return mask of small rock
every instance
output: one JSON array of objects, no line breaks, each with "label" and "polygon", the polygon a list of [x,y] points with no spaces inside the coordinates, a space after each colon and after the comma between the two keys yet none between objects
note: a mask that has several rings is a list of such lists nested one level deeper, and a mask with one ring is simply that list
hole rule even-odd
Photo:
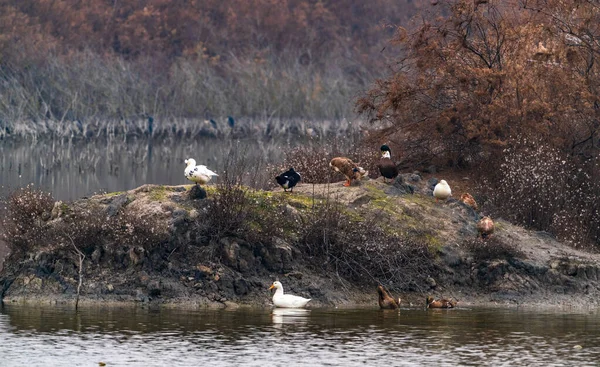
[{"label": "small rock", "polygon": [[147,287],[149,294],[153,297],[159,296],[161,293],[162,289],[162,285],[160,281],[158,280],[151,280],[150,282],[149,280]]},{"label": "small rock", "polygon": [[137,301],[145,303],[149,302],[149,298],[148,295],[145,294],[143,290],[139,289],[136,289],[136,297]]},{"label": "small rock", "polygon": [[416,174],[415,175],[414,173],[409,176],[409,180],[416,183],[421,181],[421,179],[422,179],[420,175]]},{"label": "small rock", "polygon": [[241,278],[234,280],[233,285],[235,294],[241,296],[245,295],[248,293],[249,289],[248,284],[245,279]]},{"label": "small rock", "polygon": [[225,307],[228,308],[233,309],[237,309],[241,306],[240,305],[231,301],[225,301]]},{"label": "small rock", "polygon": [[98,263],[101,256],[102,252],[100,248],[96,248],[93,252],[92,251],[91,258],[94,263]]},{"label": "small rock", "polygon": [[397,195],[401,195],[414,194],[415,190],[414,186],[404,182],[399,182],[399,180],[396,180],[393,185],[397,190]]},{"label": "small rock", "polygon": [[189,214],[188,213],[185,209],[175,209],[174,211],[173,209],[172,216],[174,218],[181,217],[185,217]]},{"label": "small rock", "polygon": [[426,173],[428,173],[435,174],[437,171],[436,167],[435,165],[431,165],[422,170]]},{"label": "small rock", "polygon": [[63,215],[62,208],[63,203],[62,201],[58,201],[54,203],[53,209],[52,209],[50,218],[53,219],[55,219]]},{"label": "small rock", "polygon": [[427,181],[427,187],[433,190],[435,186],[440,181],[437,178],[433,177]]},{"label": "small rock", "polygon": [[187,222],[185,217],[184,217],[178,216],[180,217],[175,217],[170,220],[169,225],[170,230],[174,232],[177,231],[178,228],[181,228],[185,226],[186,222]]},{"label": "small rock", "polygon": [[212,275],[214,273],[212,269],[209,267],[202,264],[197,264],[196,267],[196,269],[206,276]]},{"label": "small rock", "polygon": [[140,248],[131,247],[128,252],[129,258],[131,262],[131,264],[136,265],[144,258],[144,249],[140,247]]},{"label": "small rock", "polygon": [[372,200],[372,197],[370,195],[366,194],[365,195],[361,195],[359,196],[351,202],[352,205],[357,206],[361,206],[368,203]]},{"label": "small rock", "polygon": [[298,271],[294,271],[287,273],[283,276],[290,277],[292,277],[298,279],[302,279],[303,275],[303,273]]},{"label": "small rock", "polygon": [[427,285],[431,288],[435,288],[437,285],[436,281],[431,277],[428,277],[426,280]]},{"label": "small rock", "polygon": [[191,200],[195,200],[204,199],[207,197],[207,193],[205,189],[198,185],[194,185],[190,190],[188,195]]},{"label": "small rock", "polygon": [[566,264],[565,273],[566,275],[571,276],[576,276],[578,267],[577,264],[569,263],[570,264]]},{"label": "small rock", "polygon": [[30,279],[30,277],[24,277],[23,280],[23,285],[25,285],[25,286],[29,284],[30,282],[34,277],[33,275]]},{"label": "small rock", "polygon": [[221,253],[222,259],[226,265],[231,266],[237,266],[238,259],[240,250],[240,246],[235,240],[228,238],[220,238],[221,248]]},{"label": "small rock", "polygon": [[285,216],[292,219],[293,220],[297,220],[301,219],[301,217],[298,209],[288,204],[286,204],[283,210]]},{"label": "small rock", "polygon": [[117,215],[121,209],[122,208],[128,203],[128,199],[127,194],[120,194],[122,195],[115,196],[107,207],[105,211],[106,215],[109,217],[113,217]]}]

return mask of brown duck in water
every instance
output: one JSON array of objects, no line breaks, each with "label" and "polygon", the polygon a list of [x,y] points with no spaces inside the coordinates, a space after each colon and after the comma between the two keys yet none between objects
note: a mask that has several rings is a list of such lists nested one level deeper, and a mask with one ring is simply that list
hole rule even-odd
[{"label": "brown duck in water", "polygon": [[494,231],[494,223],[490,217],[486,216],[479,220],[477,224],[477,229],[480,236],[484,239],[489,238]]},{"label": "brown duck in water", "polygon": [[384,288],[381,284],[377,288],[378,296],[379,294],[378,302],[381,309],[398,309],[401,302],[401,300],[399,297],[397,300],[392,297],[391,296]]},{"label": "brown duck in water", "polygon": [[391,152],[390,148],[386,145],[382,145],[380,149],[382,156],[377,165],[380,173],[384,178],[384,183],[388,179],[393,180],[398,176],[399,172],[398,168],[394,162],[391,158]]},{"label": "brown duck in water", "polygon": [[456,307],[458,301],[454,301],[446,299],[434,299],[434,297],[430,296],[429,295],[426,299],[426,308],[452,308]]},{"label": "brown duck in water", "polygon": [[478,205],[474,198],[471,194],[467,193],[461,194],[460,201],[471,207],[475,210],[478,210]]},{"label": "brown duck in water", "polygon": [[340,172],[345,175],[347,180],[343,185],[346,186],[350,186],[353,179],[354,180],[358,180],[369,173],[348,158],[344,157],[336,157],[331,160],[329,165],[336,171]]}]

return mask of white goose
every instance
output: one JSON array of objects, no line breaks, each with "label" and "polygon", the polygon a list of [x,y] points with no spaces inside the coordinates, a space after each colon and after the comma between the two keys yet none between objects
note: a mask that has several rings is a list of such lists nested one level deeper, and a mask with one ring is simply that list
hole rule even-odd
[{"label": "white goose", "polygon": [[184,171],[185,177],[189,180],[194,182],[198,184],[205,184],[214,176],[218,176],[218,174],[214,172],[209,169],[204,165],[196,165],[196,160],[189,158],[185,160],[186,165],[187,165]]},{"label": "white goose", "polygon": [[445,180],[441,180],[434,188],[433,192],[433,196],[436,198],[436,202],[439,200],[444,200],[448,199],[451,195],[451,189],[447,182]]},{"label": "white goose", "polygon": [[276,290],[273,296],[273,302],[276,307],[289,308],[303,308],[312,299],[307,299],[299,296],[284,294],[283,287],[280,281],[276,281],[270,286],[269,290],[275,288]]}]

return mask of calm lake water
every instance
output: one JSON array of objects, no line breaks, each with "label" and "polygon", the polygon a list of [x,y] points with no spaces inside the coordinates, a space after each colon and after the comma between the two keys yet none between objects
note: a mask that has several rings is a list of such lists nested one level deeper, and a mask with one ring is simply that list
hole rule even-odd
[{"label": "calm lake water", "polygon": [[96,366],[102,361],[108,366],[351,366],[359,365],[428,366],[596,366],[600,360],[600,319],[598,311],[588,312],[506,309],[462,308],[447,310],[403,309],[399,311],[383,311],[376,309],[334,309],[290,310],[278,309],[200,310],[125,308],[84,308],[78,312],[58,307],[40,307],[5,305],[0,312],[0,366]]},{"label": "calm lake water", "polygon": [[183,174],[185,167],[184,159],[195,158],[198,164],[203,164],[217,171],[222,171],[228,159],[246,159],[246,169],[256,168],[256,162],[275,163],[282,161],[284,150],[295,143],[290,140],[273,141],[253,139],[186,139],[169,137],[161,139],[139,138],[133,139],[117,138],[75,142],[71,141],[51,140],[28,141],[22,142],[0,141],[0,186],[3,194],[32,183],[38,188],[51,192],[56,200],[73,200],[96,193],[123,191],[135,188],[145,184],[162,184],[169,185],[190,184]]}]

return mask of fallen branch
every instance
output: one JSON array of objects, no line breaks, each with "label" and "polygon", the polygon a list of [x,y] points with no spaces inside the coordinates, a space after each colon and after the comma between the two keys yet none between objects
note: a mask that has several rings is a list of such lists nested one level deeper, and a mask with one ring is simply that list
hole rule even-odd
[{"label": "fallen branch", "polygon": [[78,283],[76,297],[75,307],[76,311],[78,309],[78,305],[83,278],[83,262],[85,258],[85,254],[76,246],[72,238],[72,237],[65,233],[65,237],[69,238],[70,242],[74,249],[76,254],[78,255],[79,264],[78,279]]}]

